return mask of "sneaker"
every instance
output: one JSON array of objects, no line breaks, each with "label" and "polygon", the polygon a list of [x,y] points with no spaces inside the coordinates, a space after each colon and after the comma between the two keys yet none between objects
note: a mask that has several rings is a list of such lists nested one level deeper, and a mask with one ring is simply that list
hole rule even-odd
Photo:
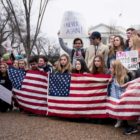
[{"label": "sneaker", "polygon": [[137,128],[129,127],[130,128],[126,128],[124,132],[125,135],[129,135],[134,134],[138,132],[138,129]]},{"label": "sneaker", "polygon": [[117,123],[113,126],[116,128],[120,127],[122,123],[122,120],[117,120]]}]

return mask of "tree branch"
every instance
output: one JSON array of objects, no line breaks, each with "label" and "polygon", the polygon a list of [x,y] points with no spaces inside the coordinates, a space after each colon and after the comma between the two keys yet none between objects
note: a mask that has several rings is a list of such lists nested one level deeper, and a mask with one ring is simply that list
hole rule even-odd
[{"label": "tree branch", "polygon": [[14,8],[13,9],[13,5],[11,1],[12,0],[6,0],[7,3],[10,10],[14,17],[15,21],[18,31],[19,36],[22,43],[24,44],[24,43],[21,33],[19,26],[18,20],[17,20]]}]

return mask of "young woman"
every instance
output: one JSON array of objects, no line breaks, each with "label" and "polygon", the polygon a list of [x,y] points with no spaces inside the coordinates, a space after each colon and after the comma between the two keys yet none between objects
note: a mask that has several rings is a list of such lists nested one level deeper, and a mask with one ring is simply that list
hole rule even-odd
[{"label": "young woman", "polygon": [[138,58],[139,68],[138,69],[133,71],[135,76],[135,78],[136,78],[140,77],[140,37],[137,35],[132,35],[129,40],[129,47],[127,47],[126,51],[138,50],[136,51],[138,51],[138,55],[139,59]]},{"label": "young woman", "polygon": [[53,67],[53,71],[56,72],[56,69],[58,64],[58,60],[54,62]]},{"label": "young woman", "polygon": [[[8,73],[7,71],[8,67],[6,63],[0,63],[0,84],[9,90],[12,90],[12,84],[9,78]],[[12,109],[12,105],[11,105],[0,99],[0,112],[6,112],[9,108],[11,110]]]},{"label": "young woman", "polygon": [[124,41],[122,37],[118,35],[114,37],[114,40],[113,47],[111,47],[109,53],[107,63],[107,67],[110,68],[111,62],[116,59],[116,53],[120,51],[124,51]]},{"label": "young woman", "polygon": [[[114,97],[112,98],[120,99],[121,94],[126,90],[123,88],[121,88],[122,85],[131,80],[133,80],[133,75],[123,66],[119,60],[114,60],[116,61],[113,61],[111,65],[111,70],[110,68],[112,76],[111,83],[109,86],[109,96]],[[124,121],[120,120],[117,120],[117,122],[114,127],[116,127],[116,128],[120,126],[123,121],[123,124],[125,125],[123,125],[125,128],[124,134],[129,134],[138,132],[137,131],[137,129],[127,124],[129,123],[125,120]]]},{"label": "young woman", "polygon": [[131,37],[129,41],[129,50],[138,50],[139,52],[140,48],[140,37],[138,35],[135,35],[131,36]]},{"label": "young woman", "polygon": [[[110,85],[113,87],[111,88],[110,89],[110,96],[114,97],[115,98],[119,99],[123,91],[123,89],[120,90],[122,91],[118,90],[120,89],[115,87],[120,86],[134,78],[132,77],[133,76],[129,73],[127,69],[123,66],[119,60],[116,60],[112,62],[110,70],[111,72],[112,77],[111,82],[113,82],[114,85]],[[116,85],[118,86],[114,86],[115,85]]]},{"label": "young woman", "polygon": [[112,48],[114,43],[114,39],[115,35],[110,35],[109,38],[109,43],[108,44],[110,50]]},{"label": "young woman", "polygon": [[96,55],[94,58],[93,63],[92,74],[109,74],[109,72],[105,67],[105,63],[103,57],[100,55]]},{"label": "young woman", "polygon": [[74,73],[80,73],[78,74],[83,73],[90,73],[89,69],[88,69],[86,64],[84,60],[82,59],[77,59],[75,64],[75,68],[71,71]]},{"label": "young woman", "polygon": [[69,56],[65,54],[64,54],[62,55],[61,55],[58,61],[57,67],[56,68],[56,72],[61,73],[71,73],[72,68]]}]

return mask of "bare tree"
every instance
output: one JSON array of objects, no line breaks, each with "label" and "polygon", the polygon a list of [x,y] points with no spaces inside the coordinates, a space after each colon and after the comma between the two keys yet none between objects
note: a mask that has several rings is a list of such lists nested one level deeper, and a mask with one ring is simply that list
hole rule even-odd
[{"label": "bare tree", "polygon": [[52,39],[45,37],[42,36],[44,35],[40,35],[37,39],[36,43],[35,44],[32,52],[37,55],[43,54],[44,55],[51,57],[58,56],[60,53],[60,49],[59,44],[55,41],[57,40],[55,40],[51,38]]},{"label": "bare tree", "polygon": [[[13,15],[11,12],[11,11],[7,5],[5,4],[3,0],[0,0],[0,9],[1,7],[0,11],[1,9],[0,24],[0,51],[1,53],[2,54],[6,52],[6,51],[1,51],[2,50],[3,50],[3,44],[5,47],[4,43],[5,44],[4,42],[8,40],[9,40],[11,44],[8,43],[10,46],[17,50],[16,52],[20,53],[21,52],[20,48],[21,44],[20,39],[18,34],[18,30],[16,25],[15,22]],[[21,30],[22,34],[25,34],[25,29],[26,27],[24,23],[23,14],[23,10],[21,9],[16,5],[14,5],[15,9],[14,8],[16,15],[16,17],[18,21],[20,30]]]},{"label": "bare tree", "polygon": [[6,30],[6,27],[8,23],[9,19],[9,15],[7,16],[5,16],[7,17],[3,19],[3,17],[5,17],[4,13],[3,15],[0,16],[0,43],[1,45],[3,41],[4,42],[8,37],[11,33],[11,31],[10,30]]},{"label": "bare tree", "polygon": [[[24,21],[26,25],[26,30],[25,28],[26,33],[24,34],[22,33],[22,29],[20,27],[20,22],[18,21],[17,14],[15,10],[14,3],[13,4],[12,0],[1,0],[1,1],[3,4],[7,12],[9,8],[10,13],[12,13],[14,19],[13,23],[15,24],[17,28],[17,32],[20,39],[20,42],[24,44],[23,45],[25,49],[27,60],[31,54],[33,47],[34,47],[37,40],[38,34],[39,34],[44,15],[45,11],[49,1],[51,0],[40,0],[39,5],[38,15],[37,20],[36,27],[34,35],[31,34],[31,13],[32,7],[34,0],[22,0],[22,2],[21,2],[24,8],[24,11],[25,21]],[[31,37],[32,36],[34,37]]]},{"label": "bare tree", "polygon": [[12,31],[10,27],[9,29],[9,25],[10,15],[11,17],[10,13],[6,13],[2,6],[0,8],[1,8],[0,11],[1,9],[0,22],[0,56],[2,56],[5,52],[6,54],[6,49],[4,48],[2,44],[4,43],[2,42],[4,42],[12,35]]}]

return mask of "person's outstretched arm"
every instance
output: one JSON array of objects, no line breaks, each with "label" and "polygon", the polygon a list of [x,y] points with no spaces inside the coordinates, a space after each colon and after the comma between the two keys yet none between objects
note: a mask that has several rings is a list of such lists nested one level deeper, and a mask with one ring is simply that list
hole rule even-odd
[{"label": "person's outstretched arm", "polygon": [[63,39],[61,38],[59,38],[59,41],[61,48],[71,56],[72,50],[72,49],[65,45]]}]

